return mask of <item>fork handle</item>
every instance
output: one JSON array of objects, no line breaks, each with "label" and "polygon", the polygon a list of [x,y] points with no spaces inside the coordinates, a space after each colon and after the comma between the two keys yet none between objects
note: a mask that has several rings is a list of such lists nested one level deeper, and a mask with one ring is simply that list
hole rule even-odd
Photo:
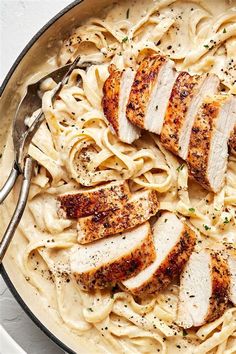
[{"label": "fork handle", "polygon": [[20,221],[24,211],[27,201],[28,198],[31,179],[33,167],[33,161],[31,157],[27,157],[25,161],[25,165],[23,173],[23,179],[19,196],[15,210],[13,215],[2,239],[0,243],[0,264],[1,264],[5,254],[12,239],[14,235],[16,229]]},{"label": "fork handle", "polygon": [[7,180],[3,186],[0,190],[0,205],[4,201],[14,186],[17,179],[20,173],[20,172],[15,162],[14,164],[11,171],[9,176]]}]

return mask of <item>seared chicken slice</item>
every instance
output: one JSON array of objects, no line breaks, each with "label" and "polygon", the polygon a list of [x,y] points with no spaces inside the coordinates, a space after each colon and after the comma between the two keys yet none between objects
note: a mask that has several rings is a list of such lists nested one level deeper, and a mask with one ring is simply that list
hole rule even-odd
[{"label": "seared chicken slice", "polygon": [[228,263],[230,276],[230,290],[229,297],[231,302],[236,306],[236,254],[230,254],[228,259]]},{"label": "seared chicken slice", "polygon": [[154,55],[144,59],[141,63],[137,71],[131,90],[126,110],[127,116],[131,122],[142,128],[154,133],[160,134],[162,127],[166,109],[173,85],[177,75],[174,69],[174,63],[163,56],[158,55]]},{"label": "seared chicken slice", "polygon": [[203,101],[208,95],[214,95],[217,91],[219,83],[219,80],[217,76],[212,74],[199,76],[196,75],[192,76],[186,72],[180,72],[174,85],[169,102],[161,134],[161,142],[167,149],[178,155],[185,160],[187,158],[190,136],[194,119]]},{"label": "seared chicken slice", "polygon": [[60,203],[60,207],[59,212],[64,212],[67,218],[78,218],[88,216],[93,214],[97,212],[101,212],[118,207],[120,207],[126,203],[131,195],[127,181],[118,181],[99,186],[91,189],[85,189],[81,191],[62,195],[57,198]]},{"label": "seared chicken slice", "polygon": [[155,252],[151,230],[149,223],[147,222],[129,231],[100,240],[87,245],[79,245],[74,247],[70,257],[71,271],[78,283],[86,290],[110,286],[114,283],[128,278],[136,274],[150,264],[155,258]]},{"label": "seared chicken slice", "polygon": [[228,147],[228,143],[230,135],[236,122],[236,97],[232,96],[215,96],[215,97],[207,99],[198,112],[197,116],[193,125],[190,139],[189,150],[187,161],[191,175],[205,188],[216,193],[222,188],[224,182],[226,169],[227,169]]},{"label": "seared chicken slice", "polygon": [[126,106],[128,101],[129,95],[134,78],[135,74],[129,67],[122,72],[118,70],[111,69],[110,75],[106,81],[104,85],[103,90],[104,95],[102,100],[102,104],[104,112],[106,118],[113,128],[115,132],[121,141],[131,144],[135,140],[140,137],[140,129],[134,125],[127,119],[126,114]]},{"label": "seared chicken slice", "polygon": [[177,323],[183,328],[197,327],[209,322],[213,321],[222,315],[227,307],[230,282],[228,267],[226,263],[221,256],[214,252],[209,250],[204,250],[200,252],[192,254],[181,276],[179,298]]},{"label": "seared chicken slice", "polygon": [[195,239],[196,237],[194,232],[174,214],[169,212],[164,212],[154,225],[153,232],[154,242],[156,254],[156,259],[151,265],[135,276],[123,282],[122,285],[127,290],[135,295],[142,297],[148,294],[152,294],[169,285],[171,281],[179,275],[193,250],[195,243]]},{"label": "seared chicken slice", "polygon": [[113,209],[102,212],[98,212],[91,216],[79,219],[77,224],[78,242],[82,244],[88,243],[101,238],[121,232],[125,231],[141,224],[146,221],[152,216],[156,214],[159,208],[159,204],[156,191],[150,190],[146,190],[144,191],[134,193],[128,202],[120,208],[114,207]]},{"label": "seared chicken slice", "polygon": [[233,149],[236,153],[236,126],[235,124],[234,129],[231,134],[229,142],[230,150],[232,151]]}]

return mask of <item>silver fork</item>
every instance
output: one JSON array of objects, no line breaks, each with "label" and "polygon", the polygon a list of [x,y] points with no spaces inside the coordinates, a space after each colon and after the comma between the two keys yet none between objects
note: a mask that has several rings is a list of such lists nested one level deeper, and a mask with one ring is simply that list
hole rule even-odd
[{"label": "silver fork", "polygon": [[52,100],[54,101],[63,86],[67,83],[69,76],[75,67],[85,68],[98,63],[86,62],[78,65],[80,58],[79,55],[72,64],[68,64],[48,74],[35,83],[28,86],[27,89],[26,94],[19,105],[15,117],[13,127],[13,141],[15,158],[12,169],[8,178],[4,185],[0,191],[0,204],[4,201],[14,186],[18,177],[22,175],[22,182],[18,200],[12,217],[9,223],[0,243],[0,265],[11,241],[22,216],[27,202],[32,174],[33,166],[33,159],[28,154],[28,148],[33,137],[44,119],[44,115],[41,109],[36,117],[30,126],[27,126],[25,122],[26,117],[30,117],[33,112],[41,108],[42,100],[39,96],[40,85],[46,78],[51,78],[58,83],[54,90]]}]

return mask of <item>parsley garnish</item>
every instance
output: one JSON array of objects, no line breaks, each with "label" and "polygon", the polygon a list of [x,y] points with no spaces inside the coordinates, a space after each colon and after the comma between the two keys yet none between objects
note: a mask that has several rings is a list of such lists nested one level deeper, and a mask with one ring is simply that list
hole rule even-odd
[{"label": "parsley garnish", "polygon": [[129,19],[130,9],[128,7],[126,14],[126,19]]},{"label": "parsley garnish", "polygon": [[225,216],[224,224],[228,224],[230,221],[227,216],[226,218]]},{"label": "parsley garnish", "polygon": [[184,164],[182,164],[176,169],[179,173],[184,167]]},{"label": "parsley garnish", "polygon": [[209,48],[209,45],[204,45],[205,48]]},{"label": "parsley garnish", "polygon": [[184,328],[183,330],[183,337],[187,336],[188,334],[188,333]]},{"label": "parsley garnish", "polygon": [[225,28],[223,29],[223,33],[226,33],[227,32]]},{"label": "parsley garnish", "polygon": [[91,307],[86,309],[89,310],[87,311],[94,312],[92,308]]},{"label": "parsley garnish", "polygon": [[206,231],[210,230],[212,228],[207,225],[204,225],[203,223],[203,225]]},{"label": "parsley garnish", "polygon": [[123,38],[122,41],[124,43],[128,41],[128,36],[127,36]]},{"label": "parsley garnish", "polygon": [[195,212],[195,208],[189,208],[190,213],[191,212]]}]

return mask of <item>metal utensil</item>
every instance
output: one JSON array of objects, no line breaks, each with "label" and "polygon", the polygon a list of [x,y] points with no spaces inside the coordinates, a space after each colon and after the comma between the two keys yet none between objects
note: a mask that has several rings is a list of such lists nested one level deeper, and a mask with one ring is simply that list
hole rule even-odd
[{"label": "metal utensil", "polygon": [[[28,86],[27,89],[26,94],[19,105],[15,117],[13,127],[13,141],[15,157],[12,169],[6,182],[0,191],[0,204],[4,201],[14,186],[19,175],[23,176],[19,197],[12,217],[0,243],[0,265],[20,221],[24,211],[28,197],[33,165],[33,159],[28,154],[28,148],[33,137],[44,119],[44,115],[42,109],[41,110],[42,101],[39,95],[40,86],[43,81],[48,78],[51,78],[58,83],[54,90],[52,101],[57,96],[61,89],[67,82],[69,76],[78,64],[81,69],[97,63],[85,62],[80,65],[78,63],[81,57],[77,57],[72,64],[68,64],[48,74],[35,83]],[[30,126],[25,125],[25,121],[26,117],[30,117],[37,109],[41,109],[38,114]]]}]

